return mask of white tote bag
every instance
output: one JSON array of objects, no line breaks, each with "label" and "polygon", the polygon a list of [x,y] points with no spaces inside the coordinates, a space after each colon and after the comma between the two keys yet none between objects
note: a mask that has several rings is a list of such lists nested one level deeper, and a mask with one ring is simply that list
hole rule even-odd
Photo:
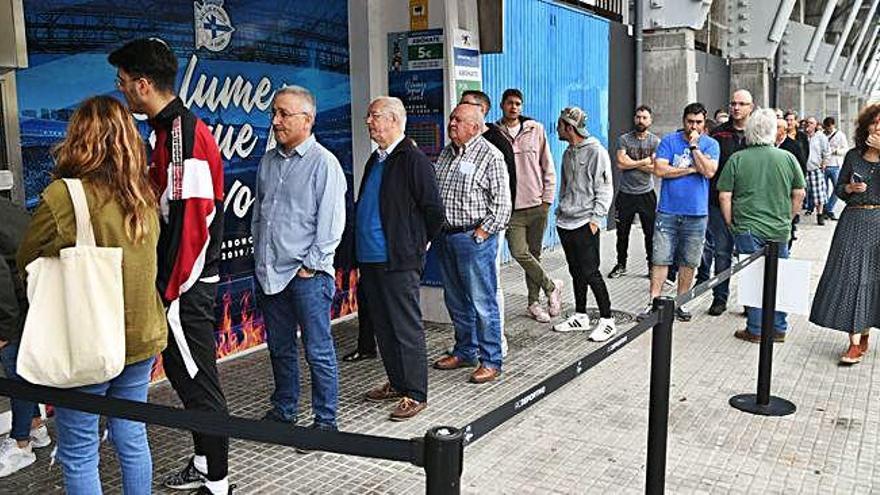
[{"label": "white tote bag", "polygon": [[27,266],[27,294],[30,306],[26,319],[17,360],[17,373],[27,381],[36,384],[67,388],[106,382],[120,374],[125,366],[125,330],[121,247],[97,247],[92,227],[86,198],[81,181],[77,179],[64,179],[74,207],[77,235],[76,246],[62,249],[59,257],[40,257]]}]

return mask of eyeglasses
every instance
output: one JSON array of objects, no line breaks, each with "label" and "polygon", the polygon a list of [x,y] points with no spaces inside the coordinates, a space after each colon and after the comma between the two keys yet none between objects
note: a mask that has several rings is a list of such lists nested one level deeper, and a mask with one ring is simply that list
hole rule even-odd
[{"label": "eyeglasses", "polygon": [[365,115],[364,120],[367,121],[371,119],[374,120],[378,120],[379,118],[387,116],[387,113],[383,112],[369,112]]},{"label": "eyeglasses", "polygon": [[124,87],[127,83],[138,80],[136,79],[138,78],[128,79],[124,79],[121,77],[117,75],[115,78],[115,86],[120,89]]},{"label": "eyeglasses", "polygon": [[283,120],[299,115],[311,115],[306,112],[289,112],[285,110],[281,109],[273,109],[268,112],[269,118],[274,119],[276,115],[280,117]]},{"label": "eyeglasses", "polygon": [[742,102],[732,101],[728,104],[732,107],[741,107],[750,106],[753,104],[748,102]]}]

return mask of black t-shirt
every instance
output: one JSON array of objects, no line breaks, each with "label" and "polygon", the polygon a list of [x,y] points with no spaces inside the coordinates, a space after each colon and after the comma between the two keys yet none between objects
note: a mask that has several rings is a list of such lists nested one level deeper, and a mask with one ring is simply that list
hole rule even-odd
[{"label": "black t-shirt", "polygon": [[710,180],[710,192],[709,199],[711,205],[720,206],[718,196],[717,181],[728,159],[736,152],[746,147],[744,134],[744,130],[736,129],[732,121],[728,121],[714,128],[710,136],[719,142],[720,152],[717,169],[714,175]]},{"label": "black t-shirt", "polygon": [[807,157],[804,153],[800,145],[794,140],[787,136],[778,146],[779,148],[789,152],[794,155],[798,162],[804,175],[806,176],[807,168]]}]

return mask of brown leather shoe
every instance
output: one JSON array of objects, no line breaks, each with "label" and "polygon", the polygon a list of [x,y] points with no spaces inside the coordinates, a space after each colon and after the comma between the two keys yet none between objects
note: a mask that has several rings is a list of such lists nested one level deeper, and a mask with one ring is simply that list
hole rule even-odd
[{"label": "brown leather shoe", "polygon": [[497,369],[493,368],[489,368],[481,365],[471,374],[470,378],[470,382],[479,384],[488,382],[493,380],[498,377],[502,373]]},{"label": "brown leather shoe", "polygon": [[417,415],[427,407],[427,402],[419,402],[405,396],[400,399],[392,413],[391,413],[389,418],[390,420],[399,422],[408,420]]},{"label": "brown leather shoe", "polygon": [[397,400],[403,397],[403,394],[394,389],[388,381],[385,384],[379,387],[372,389],[365,394],[365,398],[369,401],[376,402],[381,402],[393,400]]},{"label": "brown leather shoe", "polygon": [[473,367],[477,363],[465,361],[457,356],[448,355],[439,359],[433,363],[433,368],[441,370],[452,370],[464,367]]},{"label": "brown leather shoe", "polygon": [[867,353],[868,349],[868,345],[869,333],[862,333],[860,339],[859,347],[861,351],[862,355],[863,354]]},{"label": "brown leather shoe", "polygon": [[734,332],[734,337],[751,343],[760,343],[761,339],[760,335],[755,335],[750,332],[746,329],[742,329]]}]

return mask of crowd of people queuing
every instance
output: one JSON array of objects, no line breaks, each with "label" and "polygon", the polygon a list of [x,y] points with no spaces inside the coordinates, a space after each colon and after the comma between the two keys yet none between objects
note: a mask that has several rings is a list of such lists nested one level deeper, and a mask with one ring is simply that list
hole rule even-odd
[{"label": "crowd of people queuing", "polygon": [[[660,295],[669,276],[676,278],[678,294],[730,267],[735,253],[750,254],[773,240],[780,244],[780,257],[787,257],[802,207],[818,221],[835,220],[836,199],[846,202],[810,317],[816,324],[850,333],[850,345],[841,361],[854,364],[867,350],[868,328],[880,325],[880,277],[875,254],[880,243],[880,155],[880,106],[868,106],[860,116],[852,150],[833,118],[800,120],[794,112],[756,108],[749,91],[734,91],[728,109],[716,111],[711,122],[702,103],[690,103],[682,111],[681,128],[660,138],[651,132],[654,111],[644,104],[634,110],[633,129],[617,138],[613,157],[587,129],[587,114],[575,105],[562,109],[555,124],[556,137],[567,143],[558,177],[545,126],[524,115],[525,95],[513,87],[501,95],[502,118],[493,124],[484,120],[492,107],[488,94],[466,90],[448,118],[449,143],[433,164],[406,134],[406,109],[398,98],[379,96],[370,103],[364,122],[375,147],[365,166],[354,214],[354,257],[360,270],[358,347],[341,358],[351,362],[380,357],[388,379],[363,393],[365,400],[390,403],[389,420],[405,421],[421,413],[428,404],[428,360],[418,288],[428,248],[435,248],[443,278],[445,302],[454,327],[454,346],[431,365],[438,370],[472,369],[466,379],[479,385],[499,378],[507,352],[498,262],[503,238],[524,273],[527,291],[526,315],[558,332],[590,331],[588,338],[601,343],[616,334],[609,293],[600,270],[600,232],[613,205],[616,215],[616,263],[607,278],[627,275],[629,233],[637,215],[643,233],[651,299]],[[0,263],[0,356],[8,377],[15,378],[16,350],[27,311],[25,269],[35,258],[55,256],[76,241],[74,209],[62,179],[82,180],[98,245],[123,248],[126,366],[113,380],[78,388],[94,394],[145,402],[153,360],[161,353],[165,373],[186,409],[225,413],[227,405],[215,365],[214,308],[223,226],[223,168],[218,148],[207,126],[185,107],[173,90],[178,62],[165,42],[152,38],[133,41],[113,52],[108,60],[117,70],[116,85],[129,107],[107,96],[88,98],[73,113],[65,139],[54,149],[55,175],[32,216],[0,197],[4,227],[0,242],[6,263]],[[346,225],[346,180],[338,160],[313,134],[317,103],[309,89],[289,85],[275,92],[270,111],[275,147],[265,153],[258,167],[252,225],[257,302],[265,323],[275,387],[264,420],[300,424],[298,346],[302,344],[311,378],[312,429],[337,429],[338,366],[329,313],[334,291],[333,259]],[[58,455],[68,494],[100,494],[98,415],[59,408],[55,410]],[[207,494],[228,494],[228,438],[193,433],[193,454],[185,465],[163,478],[164,487]],[[109,433],[120,462],[125,494],[151,493],[151,456],[144,423],[110,418]],[[34,463],[33,451],[52,442],[35,403],[12,399],[13,429],[0,448],[0,477]],[[572,312],[563,316],[562,280],[552,278],[541,262],[543,238],[555,202],[555,224],[568,266],[575,304]],[[747,308],[747,324],[733,336],[752,343],[760,340],[761,308]],[[145,114],[156,136],[151,152],[140,138],[129,112]],[[714,286],[710,316],[725,313],[730,291],[727,282]],[[786,340],[786,314],[776,313],[774,341]],[[594,325],[586,308],[589,290],[597,302],[599,319]],[[689,322],[692,313],[679,306],[675,318]]]}]

